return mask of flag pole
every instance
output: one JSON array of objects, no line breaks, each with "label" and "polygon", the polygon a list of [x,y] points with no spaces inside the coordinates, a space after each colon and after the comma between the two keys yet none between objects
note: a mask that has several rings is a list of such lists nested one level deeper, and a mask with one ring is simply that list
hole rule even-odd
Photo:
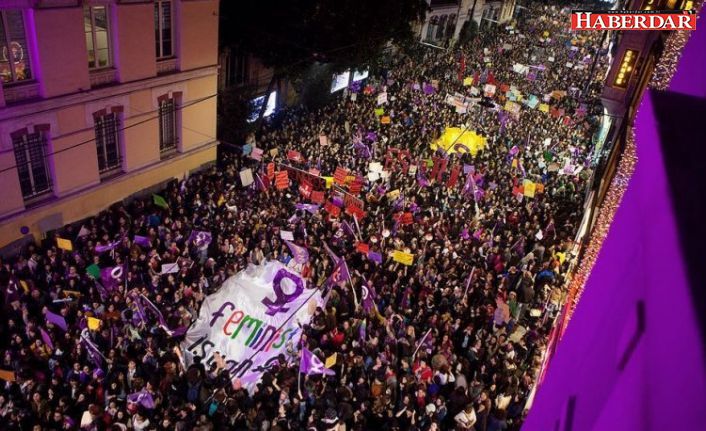
[{"label": "flag pole", "polygon": [[469,287],[472,281],[473,275],[475,270],[475,266],[474,266],[469,276],[464,294],[464,298],[466,297]]},{"label": "flag pole", "polygon": [[431,327],[420,341],[417,346],[412,356],[412,362],[414,362],[414,360],[418,351],[425,340],[432,330],[432,328]]}]

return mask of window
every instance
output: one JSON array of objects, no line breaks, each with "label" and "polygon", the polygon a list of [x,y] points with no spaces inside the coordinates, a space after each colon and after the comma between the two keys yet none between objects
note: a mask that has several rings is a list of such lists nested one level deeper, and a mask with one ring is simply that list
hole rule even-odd
[{"label": "window", "polygon": [[25,199],[29,199],[51,191],[51,185],[49,173],[47,165],[47,141],[44,131],[37,131],[30,133],[23,131],[12,135],[13,146],[22,194]]},{"label": "window", "polygon": [[154,5],[155,29],[156,53],[156,58],[165,58],[173,55],[173,46],[172,42],[173,38],[172,29],[172,4],[171,0],[157,0]]},{"label": "window", "polygon": [[429,24],[428,22],[427,29],[426,40],[431,41],[434,39],[434,35],[438,22],[439,17],[436,14],[429,19]]},{"label": "window", "polygon": [[439,24],[437,28],[435,40],[439,40],[444,38],[444,33],[446,28],[446,24],[448,17],[447,15],[442,15],[440,19]]},{"label": "window", "polygon": [[119,135],[118,127],[119,123],[117,114],[115,112],[102,115],[94,115],[95,121],[95,132],[99,170],[100,173],[105,173],[116,169],[120,167]]},{"label": "window", "polygon": [[446,34],[446,38],[452,38],[454,34],[455,30],[456,22],[456,14],[451,14],[447,22]]},{"label": "window", "polygon": [[84,6],[84,22],[86,43],[88,55],[88,65],[89,69],[97,69],[111,66],[110,41],[107,6]]},{"label": "window", "polygon": [[32,79],[29,58],[29,53],[27,49],[27,42],[22,13],[20,10],[4,10],[0,12],[0,76],[3,83],[12,83]]},{"label": "window", "polygon": [[159,133],[160,153],[166,153],[176,150],[178,138],[177,133],[176,103],[174,99],[165,97],[159,101]]}]

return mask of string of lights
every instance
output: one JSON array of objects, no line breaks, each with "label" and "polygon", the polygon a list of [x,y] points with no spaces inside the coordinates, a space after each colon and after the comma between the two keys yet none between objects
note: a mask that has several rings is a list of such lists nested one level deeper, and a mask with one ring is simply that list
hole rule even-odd
[{"label": "string of lights", "polygon": [[[569,301],[566,318],[560,333],[563,333],[583,293],[586,282],[596,262],[604,241],[607,237],[614,218],[627,188],[637,162],[635,135],[635,130],[631,128],[628,132],[625,148],[620,160],[616,174],[611,182],[604,201],[599,208],[597,222],[591,234],[584,254],[575,273],[569,283]],[[691,35],[692,31],[674,31],[667,37],[664,50],[654,69],[649,85],[653,90],[667,90],[676,71],[681,54]],[[695,3],[694,8],[698,16],[703,4],[703,0]]]},{"label": "string of lights", "polygon": [[[681,54],[693,31],[673,31],[667,38],[663,52],[657,64],[656,64],[652,78],[650,82],[650,88],[658,90],[666,90],[670,82],[676,71]],[[694,9],[696,13],[697,24],[700,16],[699,13],[703,5],[703,0],[695,3]]]}]

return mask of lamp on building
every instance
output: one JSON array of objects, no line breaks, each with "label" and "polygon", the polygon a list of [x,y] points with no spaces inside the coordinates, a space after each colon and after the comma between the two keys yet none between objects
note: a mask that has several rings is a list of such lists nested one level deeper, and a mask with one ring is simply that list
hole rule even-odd
[{"label": "lamp on building", "polygon": [[638,51],[629,49],[627,49],[624,54],[617,73],[614,79],[613,86],[620,88],[627,88],[629,82],[635,66],[638,56]]}]

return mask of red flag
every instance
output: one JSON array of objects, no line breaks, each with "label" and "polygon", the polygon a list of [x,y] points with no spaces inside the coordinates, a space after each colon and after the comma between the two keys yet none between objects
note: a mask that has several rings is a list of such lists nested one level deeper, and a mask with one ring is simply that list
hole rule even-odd
[{"label": "red flag", "polygon": [[473,79],[473,83],[474,85],[478,85],[480,82],[480,73],[481,72],[477,71],[474,74]]},{"label": "red flag", "polygon": [[366,255],[369,251],[369,245],[365,243],[359,242],[356,245],[356,251]]},{"label": "red flag", "polygon": [[447,186],[449,188],[454,188],[458,182],[458,180],[460,172],[460,167],[456,165],[452,169],[449,180],[448,179]]},{"label": "red flag", "polygon": [[317,177],[320,176],[320,171],[318,169],[314,168],[310,168],[308,172],[312,175],[317,176]]},{"label": "red flag", "polygon": [[334,181],[336,184],[343,185],[345,184],[345,180],[349,173],[349,171],[348,170],[341,167],[337,167],[334,173]]},{"label": "red flag", "polygon": [[278,171],[276,174],[275,181],[275,185],[278,190],[283,190],[288,188],[289,187],[289,183],[288,172],[286,171]]},{"label": "red flag", "polygon": [[328,201],[324,204],[324,210],[325,210],[334,217],[338,217],[340,214],[340,208],[336,206],[332,203],[332,202]]},{"label": "red flag", "polygon": [[406,225],[413,224],[414,219],[413,218],[413,214],[410,212],[406,212],[402,214],[402,216],[400,222],[402,225]]},{"label": "red flag", "polygon": [[300,183],[299,187],[299,191],[301,195],[305,198],[309,198],[312,192],[313,188],[312,184],[308,181],[304,180]]},{"label": "red flag", "polygon": [[491,70],[490,72],[489,70],[487,80],[486,82],[489,84],[495,85],[496,82],[495,79],[494,75]]},{"label": "red flag", "polygon": [[460,68],[458,76],[458,80],[461,81],[463,80],[463,75],[465,74],[466,68],[466,61],[465,56],[462,52],[461,54],[460,63]]},{"label": "red flag", "polygon": [[287,153],[287,158],[290,160],[300,162],[304,161],[303,157],[300,152],[293,150],[289,150]]},{"label": "red flag", "polygon": [[350,193],[357,194],[361,193],[362,187],[362,179],[356,178],[355,180],[350,183],[349,188]]},{"label": "red flag", "polygon": [[322,191],[312,191],[310,197],[310,199],[313,203],[322,204],[324,203],[324,192]]},{"label": "red flag", "polygon": [[360,220],[365,217],[365,212],[360,208],[356,206],[352,205],[348,205],[345,210],[346,213]]},{"label": "red flag", "polygon": [[271,182],[274,179],[275,175],[275,166],[274,162],[270,162],[267,166],[267,176]]}]

